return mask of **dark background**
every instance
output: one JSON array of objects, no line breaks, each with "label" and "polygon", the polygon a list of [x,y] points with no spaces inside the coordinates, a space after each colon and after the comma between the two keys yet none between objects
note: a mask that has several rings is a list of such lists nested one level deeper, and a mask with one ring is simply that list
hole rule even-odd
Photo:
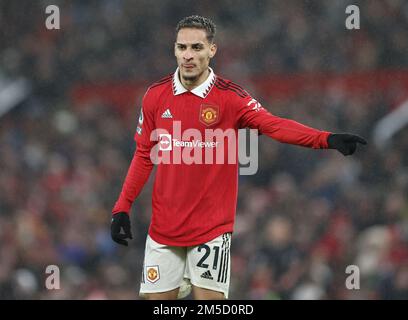
[{"label": "dark background", "polygon": [[[356,133],[368,139],[368,146],[358,149],[355,155],[346,158],[332,150],[313,150],[279,143],[264,137],[260,138],[259,172],[253,176],[241,176],[236,222],[232,245],[231,299],[408,299],[408,131],[403,127],[382,145],[376,143],[374,132],[380,119],[398,108],[408,98],[408,2],[400,0],[346,1],[135,1],[125,0],[85,1],[22,1],[0,0],[0,110],[8,105],[10,109],[0,115],[0,299],[137,299],[146,233],[150,221],[152,176],[132,209],[133,240],[129,248],[118,247],[110,238],[110,211],[118,196],[135,147],[133,139],[142,96],[149,84],[174,71],[176,66],[173,50],[176,23],[186,15],[198,14],[210,17],[217,25],[218,52],[212,64],[216,73],[242,85],[271,112],[323,130]],[[61,290],[47,290],[44,285],[46,265],[57,265],[61,272]],[[61,30],[47,30],[45,8],[51,4],[60,6]],[[361,18],[360,30],[347,30],[345,8],[350,4],[359,5]],[[348,290],[345,285],[347,265],[357,265],[360,269],[360,290]],[[22,96],[7,105],[4,98],[12,95],[14,87]],[[20,89],[18,81],[24,81],[26,90]]]}]

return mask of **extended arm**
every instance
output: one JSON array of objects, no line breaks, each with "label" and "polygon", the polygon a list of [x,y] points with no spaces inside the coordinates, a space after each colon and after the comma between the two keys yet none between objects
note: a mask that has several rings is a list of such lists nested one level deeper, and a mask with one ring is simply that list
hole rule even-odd
[{"label": "extended arm", "polygon": [[336,149],[344,155],[350,155],[354,153],[357,147],[357,143],[366,144],[365,140],[357,135],[346,133],[333,133],[312,128],[295,121],[283,118],[273,115],[266,110],[255,100],[249,97],[244,105],[239,109],[239,121],[241,127],[248,127],[257,129],[262,133],[280,142],[318,149]]}]

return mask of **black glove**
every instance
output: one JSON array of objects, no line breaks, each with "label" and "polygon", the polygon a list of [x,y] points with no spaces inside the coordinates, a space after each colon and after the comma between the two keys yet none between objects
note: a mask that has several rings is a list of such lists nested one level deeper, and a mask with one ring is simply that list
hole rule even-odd
[{"label": "black glove", "polygon": [[[132,239],[131,227],[130,222],[129,216],[127,213],[123,212],[119,212],[119,213],[113,215],[111,222],[111,236],[113,240],[119,244],[123,245],[128,246],[128,241],[124,240],[128,238]],[[120,233],[121,229],[122,227],[124,231],[124,234]]]},{"label": "black glove", "polygon": [[366,140],[361,137],[357,135],[345,133],[336,133],[334,134],[330,134],[327,141],[329,149],[336,149],[344,155],[344,156],[351,155],[354,153],[357,147],[357,143],[362,143],[360,144],[366,145],[367,144]]}]

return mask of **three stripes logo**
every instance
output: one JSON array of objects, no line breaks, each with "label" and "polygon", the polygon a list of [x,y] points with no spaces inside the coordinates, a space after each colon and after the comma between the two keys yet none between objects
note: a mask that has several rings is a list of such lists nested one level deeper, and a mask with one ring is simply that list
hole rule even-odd
[{"label": "three stripes logo", "polygon": [[220,90],[228,90],[234,92],[239,96],[242,98],[248,97],[249,95],[246,91],[245,89],[231,81],[228,81],[223,79],[219,77],[217,77],[217,79],[215,83],[215,86]]},{"label": "three stripes logo", "polygon": [[222,248],[221,253],[221,261],[220,263],[218,275],[217,282],[226,283],[228,273],[229,265],[230,241],[231,235],[230,233],[226,234],[223,234],[222,238],[223,238]]},{"label": "three stripes logo", "polygon": [[166,118],[168,119],[173,118],[173,117],[169,109],[166,109],[161,116],[161,118]]},{"label": "three stripes logo", "polygon": [[209,270],[205,271],[202,275],[201,273],[201,278],[212,280],[213,280],[213,278],[210,271]]}]

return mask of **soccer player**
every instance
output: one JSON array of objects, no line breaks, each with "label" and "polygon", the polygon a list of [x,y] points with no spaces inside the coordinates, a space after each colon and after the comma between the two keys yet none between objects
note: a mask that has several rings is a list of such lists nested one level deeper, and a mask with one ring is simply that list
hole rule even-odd
[{"label": "soccer player", "polygon": [[[140,295],[148,299],[170,299],[183,298],[192,291],[195,299],[228,299],[230,276],[230,248],[236,209],[238,184],[238,161],[230,162],[226,158],[236,153],[237,142],[224,135],[219,139],[220,133],[236,133],[239,128],[251,128],[280,142],[318,149],[336,149],[344,155],[354,154],[358,143],[367,144],[364,139],[356,135],[344,133],[335,134],[311,128],[294,121],[272,115],[242,87],[215,74],[208,65],[218,50],[214,40],[216,27],[210,19],[199,16],[190,16],[181,20],[177,25],[174,51],[178,66],[174,73],[151,85],[144,96],[138,124],[135,135],[136,149],[119,197],[112,211],[111,233],[113,240],[122,245],[128,245],[127,239],[132,239],[129,214],[132,204],[144,186],[155,163],[157,168],[152,199],[152,217],[146,241]],[[221,150],[226,152],[215,161],[203,161],[202,156],[216,153]],[[213,134],[209,141],[208,132]]]}]

